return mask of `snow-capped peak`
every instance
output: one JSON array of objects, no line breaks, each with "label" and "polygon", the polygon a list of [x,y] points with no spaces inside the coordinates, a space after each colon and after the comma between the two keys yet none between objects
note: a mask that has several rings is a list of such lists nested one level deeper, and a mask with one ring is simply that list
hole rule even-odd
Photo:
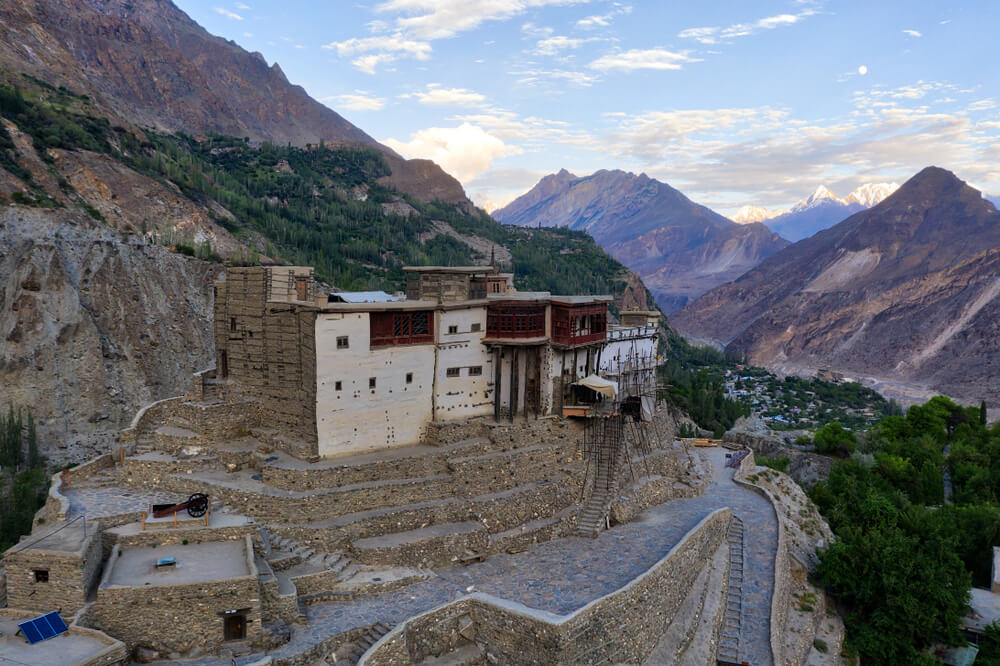
[{"label": "snow-capped peak", "polygon": [[835,194],[823,185],[819,185],[813,193],[805,200],[800,202],[793,207],[793,211],[799,211],[808,209],[827,202],[831,202],[843,204],[845,202],[837,197]]},{"label": "snow-capped peak", "polygon": [[846,203],[858,203],[866,208],[870,208],[880,203],[898,189],[899,185],[896,183],[870,183],[861,186],[850,193],[845,200]]},{"label": "snow-capped peak", "polygon": [[730,219],[739,224],[747,224],[765,221],[784,214],[788,212],[787,210],[771,210],[764,207],[751,205],[745,205],[738,210]]}]

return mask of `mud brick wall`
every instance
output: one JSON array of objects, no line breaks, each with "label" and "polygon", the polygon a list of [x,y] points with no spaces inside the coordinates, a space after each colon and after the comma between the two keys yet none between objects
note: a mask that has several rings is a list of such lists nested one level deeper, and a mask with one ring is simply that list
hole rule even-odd
[{"label": "mud brick wall", "polygon": [[[133,587],[102,584],[95,601],[86,619],[88,625],[124,640],[131,652],[137,647],[144,647],[165,653],[187,654],[193,650],[214,651],[224,643],[224,610],[246,609],[246,638],[253,645],[259,644],[261,637],[261,604],[257,572],[250,555],[250,575],[217,581],[176,585],[152,585]],[[113,560],[117,554],[117,548],[112,555]]]},{"label": "mud brick wall", "polygon": [[[101,542],[96,523],[92,532],[79,553],[71,553],[30,548],[7,555],[4,559],[7,575],[7,605],[12,608],[42,612],[58,610],[65,616],[74,614],[85,605],[87,590],[92,586],[99,574],[102,561]],[[35,570],[48,570],[48,582],[35,582]]]},{"label": "mud brick wall", "polygon": [[309,458],[317,454],[317,440],[315,414],[316,383],[315,328],[316,309],[310,306],[267,302],[268,281],[266,267],[228,269],[226,282],[217,283],[215,329],[217,354],[225,353],[229,379],[251,395],[259,399],[268,425],[297,441],[275,441],[275,445],[298,457]]},{"label": "mud brick wall", "polygon": [[408,300],[424,300],[442,302],[454,302],[468,300],[470,291],[470,277],[464,274],[410,273],[407,277],[406,295]]}]

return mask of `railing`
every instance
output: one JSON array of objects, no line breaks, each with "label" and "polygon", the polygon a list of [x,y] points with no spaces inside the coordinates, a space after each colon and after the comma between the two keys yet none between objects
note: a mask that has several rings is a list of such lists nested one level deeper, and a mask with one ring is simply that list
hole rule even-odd
[{"label": "railing", "polygon": [[611,329],[607,332],[607,340],[610,342],[644,338],[655,336],[658,331],[657,326],[653,324],[646,324],[648,325],[623,327]]}]

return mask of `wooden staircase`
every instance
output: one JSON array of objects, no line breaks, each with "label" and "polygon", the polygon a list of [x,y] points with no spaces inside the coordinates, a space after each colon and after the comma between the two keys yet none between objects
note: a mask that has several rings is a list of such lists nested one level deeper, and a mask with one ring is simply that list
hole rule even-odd
[{"label": "wooden staircase", "polygon": [[725,609],[717,652],[717,663],[722,664],[740,664],[740,641],[744,570],[744,524],[738,517],[733,516],[730,523],[727,538],[729,549],[730,565]]}]

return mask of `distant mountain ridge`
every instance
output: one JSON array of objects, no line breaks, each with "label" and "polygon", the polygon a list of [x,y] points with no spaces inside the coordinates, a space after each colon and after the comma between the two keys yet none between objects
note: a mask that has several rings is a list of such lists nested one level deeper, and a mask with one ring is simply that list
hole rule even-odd
[{"label": "distant mountain ridge", "polygon": [[704,206],[694,203],[677,190],[644,174],[637,175],[619,170],[602,170],[581,178],[564,169],[542,178],[534,188],[506,206],[493,212],[493,217],[502,223],[523,226],[555,226],[587,231],[609,253],[641,276],[661,306],[669,313],[713,287],[733,279],[786,245],[786,241],[760,224],[738,225]]},{"label": "distant mountain ridge", "polygon": [[360,143],[378,148],[385,155],[392,172],[384,182],[426,201],[436,200],[472,208],[460,183],[428,160],[406,160],[291,83],[276,63],[269,67],[261,54],[248,52],[232,42],[210,34],[168,0],[33,0],[0,3],[0,66],[11,72],[23,71],[92,98],[96,105],[137,126],[168,132],[183,131],[192,134],[217,133],[286,145]]},{"label": "distant mountain ridge", "polygon": [[721,342],[729,352],[745,354],[754,362],[791,371],[809,371],[826,366],[879,379],[916,385],[968,400],[987,399],[992,405],[1000,404],[1000,389],[994,381],[1000,369],[1000,213],[975,190],[944,169],[928,166],[881,203],[780,251],[730,284],[719,286],[672,316],[672,324],[685,335]]},{"label": "distant mountain ridge", "polygon": [[732,218],[736,223],[761,222],[783,237],[793,242],[806,238],[845,219],[852,214],[878,204],[898,188],[897,183],[870,183],[858,187],[842,199],[837,196],[822,184],[808,197],[794,205],[791,210],[771,210],[758,206],[750,205],[740,208]]}]

